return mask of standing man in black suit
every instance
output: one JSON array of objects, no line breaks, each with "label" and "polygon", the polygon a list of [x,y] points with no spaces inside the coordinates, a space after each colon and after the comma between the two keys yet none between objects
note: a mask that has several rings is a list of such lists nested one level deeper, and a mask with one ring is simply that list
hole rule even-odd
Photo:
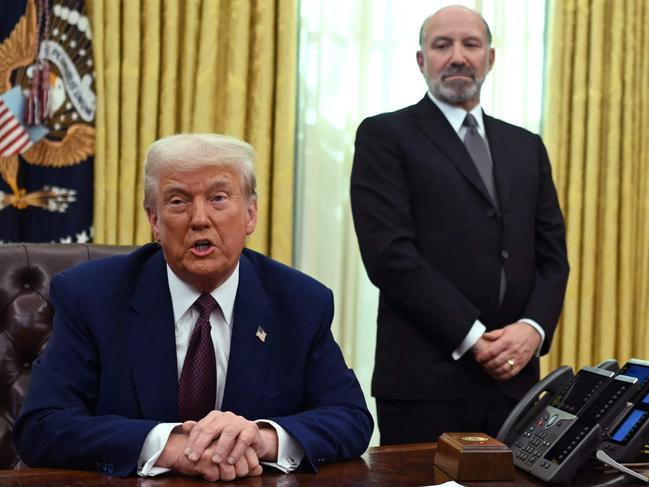
[{"label": "standing man in black suit", "polygon": [[565,229],[545,147],[538,135],[485,115],[480,105],[480,88],[495,58],[489,27],[480,15],[464,6],[445,7],[426,19],[421,28],[417,62],[430,90],[418,104],[397,111],[368,118],[358,128],[351,182],[351,205],[362,257],[371,281],[380,289],[376,359],[371,391],[376,398],[382,444],[433,441],[444,431],[484,431],[494,436],[517,401],[539,378],[539,355],[547,353],[562,306],[569,269],[566,253]]}]

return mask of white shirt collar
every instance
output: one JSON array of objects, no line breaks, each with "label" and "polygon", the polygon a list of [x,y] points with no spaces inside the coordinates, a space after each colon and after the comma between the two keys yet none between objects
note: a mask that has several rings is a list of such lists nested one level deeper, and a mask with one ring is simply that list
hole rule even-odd
[{"label": "white shirt collar", "polygon": [[[174,323],[176,323],[192,306],[201,293],[184,281],[179,278],[167,264],[167,269],[168,283],[170,291],[174,313]],[[239,281],[239,263],[229,278],[220,286],[215,289],[210,293],[218,303],[221,308],[226,324],[231,327],[234,304]]]},{"label": "white shirt collar", "polygon": [[[437,98],[429,91],[427,93],[429,97],[437,106],[449,122],[454,130],[459,133],[467,113],[464,109],[447,103]],[[475,117],[478,125],[478,131],[484,138],[485,134],[483,116],[483,112],[479,103],[474,109],[469,112]]]}]

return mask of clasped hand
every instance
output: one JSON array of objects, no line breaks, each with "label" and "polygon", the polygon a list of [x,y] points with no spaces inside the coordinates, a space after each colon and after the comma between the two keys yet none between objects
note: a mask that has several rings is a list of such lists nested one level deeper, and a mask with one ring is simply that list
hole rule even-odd
[{"label": "clasped hand", "polygon": [[493,330],[483,334],[472,348],[476,360],[489,375],[497,380],[507,380],[513,378],[524,368],[535,353],[541,341],[541,335],[531,326],[524,322],[517,322],[499,329]]},{"label": "clasped hand", "polygon": [[255,423],[230,412],[213,411],[198,422],[188,421],[172,433],[157,463],[158,466],[169,468],[187,475],[200,476],[209,481],[228,480],[248,476],[260,476],[263,470],[259,462],[263,460],[275,461],[277,456],[277,436],[274,428],[261,428]]}]

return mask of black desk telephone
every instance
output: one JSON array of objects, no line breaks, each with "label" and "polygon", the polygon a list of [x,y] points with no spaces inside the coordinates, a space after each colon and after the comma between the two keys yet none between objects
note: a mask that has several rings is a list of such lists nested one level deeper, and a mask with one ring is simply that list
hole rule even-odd
[{"label": "black desk telephone", "polygon": [[[628,401],[636,397],[641,384],[645,384],[649,378],[649,363],[646,363],[647,373],[644,377],[644,382],[631,374],[635,371],[625,365],[620,372],[587,366],[573,374],[571,367],[563,366],[551,373],[529,391],[514,409],[503,425],[497,436],[499,440],[509,445],[513,453],[516,466],[547,482],[569,482],[579,466],[592,457],[598,447],[607,439],[610,430],[616,438],[624,438],[640,421],[636,416],[628,421],[634,424],[623,429],[623,425],[617,426],[630,407]],[[649,424],[649,401],[644,412],[642,428]],[[609,455],[616,450],[612,447],[608,451]]]},{"label": "black desk telephone", "polygon": [[630,359],[618,373],[638,379],[639,389],[630,399],[630,403],[621,418],[609,427],[606,432],[608,438],[601,444],[600,449],[604,450],[611,458],[619,462],[628,462],[634,460],[642,448],[649,440],[649,362],[637,359]]}]

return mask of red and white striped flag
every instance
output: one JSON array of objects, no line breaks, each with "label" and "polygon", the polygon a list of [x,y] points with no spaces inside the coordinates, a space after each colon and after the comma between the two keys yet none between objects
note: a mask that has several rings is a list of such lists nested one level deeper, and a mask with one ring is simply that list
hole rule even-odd
[{"label": "red and white striped flag", "polygon": [[19,154],[28,149],[32,144],[30,137],[23,126],[15,115],[11,111],[2,99],[0,99],[0,157],[7,157]]},{"label": "red and white striped flag", "polygon": [[267,333],[265,332],[261,326],[259,326],[256,333],[256,336],[261,342],[265,342],[267,335]]}]

